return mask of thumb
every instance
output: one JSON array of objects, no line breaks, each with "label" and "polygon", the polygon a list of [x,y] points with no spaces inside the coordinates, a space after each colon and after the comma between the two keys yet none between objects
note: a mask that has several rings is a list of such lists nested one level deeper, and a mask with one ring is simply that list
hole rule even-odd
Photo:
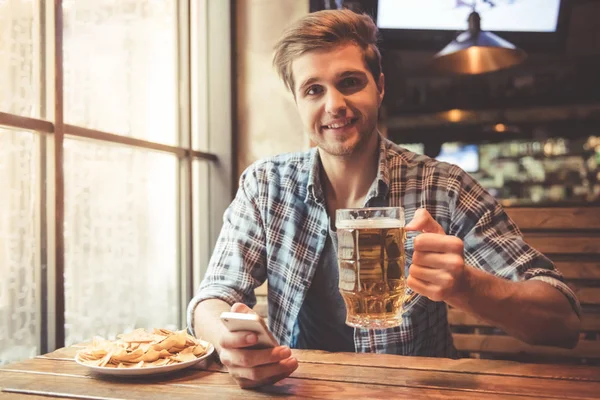
[{"label": "thumb", "polygon": [[430,233],[445,234],[445,233],[442,227],[431,215],[425,208],[420,208],[416,210],[413,218],[409,224],[404,228],[408,231],[420,231]]},{"label": "thumb", "polygon": [[249,314],[255,314],[255,312],[250,308],[246,305],[242,303],[234,303],[231,308],[231,312]]}]

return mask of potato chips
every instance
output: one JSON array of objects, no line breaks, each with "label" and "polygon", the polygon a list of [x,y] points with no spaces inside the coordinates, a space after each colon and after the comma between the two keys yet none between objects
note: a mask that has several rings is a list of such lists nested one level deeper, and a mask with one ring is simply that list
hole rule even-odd
[{"label": "potato chips", "polygon": [[152,333],[140,328],[129,333],[118,335],[118,340],[112,341],[94,337],[93,344],[78,352],[77,356],[80,362],[92,366],[112,368],[137,368],[165,366],[195,360],[208,352],[208,346],[190,335],[184,330],[174,332],[166,329],[154,329]]}]

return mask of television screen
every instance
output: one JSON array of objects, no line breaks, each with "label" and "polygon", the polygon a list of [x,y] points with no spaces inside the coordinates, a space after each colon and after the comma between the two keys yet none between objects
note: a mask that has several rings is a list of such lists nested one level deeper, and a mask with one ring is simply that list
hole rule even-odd
[{"label": "television screen", "polygon": [[347,8],[359,12],[365,12],[372,16],[380,29],[382,38],[382,49],[387,50],[395,49],[439,51],[455,38],[458,33],[466,30],[468,26],[467,19],[475,3],[475,10],[481,15],[481,29],[494,33],[526,51],[539,52],[561,52],[565,49],[568,26],[573,0],[309,0],[311,12],[327,9]]},{"label": "television screen", "polygon": [[482,29],[490,31],[533,32],[555,32],[557,28],[561,0],[401,0],[379,0],[377,7],[377,25],[384,29],[439,30],[464,31],[467,26],[467,19],[472,10],[472,6],[475,1],[476,11],[480,14]]},{"label": "television screen", "polygon": [[441,148],[440,154],[436,158],[437,160],[457,165],[467,172],[477,172],[479,169],[479,156],[478,145],[472,144],[444,143]]}]

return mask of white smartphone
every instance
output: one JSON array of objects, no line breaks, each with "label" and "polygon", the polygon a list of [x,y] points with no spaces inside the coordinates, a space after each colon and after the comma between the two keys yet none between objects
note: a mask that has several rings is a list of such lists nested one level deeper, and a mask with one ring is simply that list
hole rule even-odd
[{"label": "white smartphone", "polygon": [[265,322],[259,315],[254,314],[227,312],[223,312],[220,316],[221,321],[230,332],[243,331],[250,331],[256,333],[258,337],[258,343],[255,345],[250,348],[261,349],[279,346],[277,341],[269,330]]}]

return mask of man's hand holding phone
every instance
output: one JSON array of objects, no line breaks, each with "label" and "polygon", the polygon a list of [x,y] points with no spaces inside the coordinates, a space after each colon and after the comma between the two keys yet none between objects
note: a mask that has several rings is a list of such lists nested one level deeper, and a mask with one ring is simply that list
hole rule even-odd
[{"label": "man's hand holding phone", "polygon": [[[279,346],[260,317],[244,304],[237,303],[232,306],[230,313],[223,313],[220,318],[229,331],[221,337],[219,345],[221,350],[219,355],[222,363],[227,367],[229,372],[242,388],[251,388],[274,383],[288,376],[298,368],[298,361],[291,354],[291,350],[286,346]],[[247,315],[236,315],[231,313],[243,314]]]}]

